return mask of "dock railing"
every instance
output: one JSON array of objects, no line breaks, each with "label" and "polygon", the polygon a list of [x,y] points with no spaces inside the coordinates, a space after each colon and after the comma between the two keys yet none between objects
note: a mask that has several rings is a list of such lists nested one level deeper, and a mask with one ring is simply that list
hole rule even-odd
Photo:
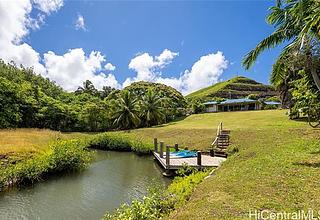
[{"label": "dock railing", "polygon": [[227,154],[226,150],[230,143],[229,142],[229,137],[230,139],[229,133],[230,135],[230,130],[223,130],[223,125],[221,121],[218,126],[216,136],[213,141],[210,148],[213,152],[213,156],[218,156],[227,157],[228,153]]},{"label": "dock railing", "polygon": [[[172,148],[175,152],[179,151],[179,147],[178,143],[174,144],[174,146],[166,145],[166,147],[163,141],[160,141],[160,146],[158,143],[158,139],[156,138],[154,138],[154,153],[158,154],[161,159],[165,158],[165,165],[166,169],[169,169],[170,167],[170,153]],[[210,151],[197,151],[197,166],[201,167],[202,165],[202,155],[209,155],[213,157],[213,150],[208,150]],[[188,150],[188,147],[185,147],[184,150]],[[164,153],[165,151],[165,155]]]},{"label": "dock railing", "polygon": [[216,136],[213,141],[211,145],[212,147],[213,148],[217,146],[218,144],[219,136],[221,135],[223,128],[223,124],[221,121],[218,126]]}]

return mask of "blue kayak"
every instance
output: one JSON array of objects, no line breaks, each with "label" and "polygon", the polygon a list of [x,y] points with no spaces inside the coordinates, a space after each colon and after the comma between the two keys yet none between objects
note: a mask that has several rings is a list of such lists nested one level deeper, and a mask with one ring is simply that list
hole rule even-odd
[{"label": "blue kayak", "polygon": [[197,153],[193,151],[185,150],[181,150],[176,152],[171,152],[170,154],[170,158],[181,158],[196,157],[197,155]]}]

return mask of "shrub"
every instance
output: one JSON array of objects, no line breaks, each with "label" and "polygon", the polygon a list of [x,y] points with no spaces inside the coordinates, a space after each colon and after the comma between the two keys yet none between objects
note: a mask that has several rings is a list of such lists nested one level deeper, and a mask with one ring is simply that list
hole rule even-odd
[{"label": "shrub", "polygon": [[45,175],[51,173],[55,173],[63,171],[73,171],[81,169],[85,167],[90,161],[92,157],[92,153],[84,149],[87,145],[87,142],[83,140],[69,140],[67,141],[60,141],[55,143],[51,146],[49,151],[36,157],[7,167],[1,170],[0,175],[0,189],[6,186],[14,185],[18,185],[31,184],[42,179]]},{"label": "shrub", "polygon": [[169,197],[170,202],[174,207],[175,209],[185,204],[185,203],[190,197],[195,187],[207,176],[208,176],[209,172],[207,169],[206,171],[194,172],[191,175],[182,177],[176,177],[173,182],[173,183],[168,186],[167,192],[170,196]]},{"label": "shrub", "polygon": [[88,165],[92,157],[92,153],[85,149],[88,145],[88,141],[83,139],[81,140],[75,140],[61,141],[56,143],[51,146],[51,150],[52,152],[50,156],[50,167],[49,172],[55,172],[69,170],[67,171],[78,170],[84,168]]},{"label": "shrub", "polygon": [[104,133],[96,135],[92,138],[90,139],[89,143],[89,147],[97,149],[106,150],[128,151],[132,151],[143,154],[147,154],[151,152],[152,146],[149,144],[144,143],[140,140],[137,140],[130,138],[124,134],[118,133],[114,133],[108,132],[110,133]]},{"label": "shrub", "polygon": [[182,168],[178,169],[176,172],[177,175],[180,176],[187,176],[197,171],[198,170],[194,167],[190,166],[186,163],[183,163],[182,166]]}]

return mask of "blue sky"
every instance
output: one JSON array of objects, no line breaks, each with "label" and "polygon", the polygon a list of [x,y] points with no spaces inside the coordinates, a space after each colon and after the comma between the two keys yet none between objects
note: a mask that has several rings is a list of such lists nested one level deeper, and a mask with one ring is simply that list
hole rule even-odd
[{"label": "blue sky", "polygon": [[[218,75],[218,80],[225,80],[240,74],[264,83],[268,83],[270,73],[273,63],[279,52],[279,48],[263,53],[256,64],[249,71],[245,71],[240,64],[243,56],[261,40],[273,31],[273,27],[266,24],[265,18],[268,13],[268,8],[273,5],[274,1],[141,1],[66,1],[58,9],[46,14],[45,18],[38,28],[29,29],[28,33],[23,36],[22,41],[32,47],[40,56],[39,63],[44,64],[44,56],[49,50],[60,56],[75,48],[82,48],[86,57],[93,51],[99,51],[105,58],[104,63],[110,62],[117,68],[113,71],[109,71],[116,79],[120,86],[129,77],[134,78],[138,70],[127,67],[134,57],[145,53],[154,58],[162,53],[166,49],[178,54],[163,66],[155,70],[163,78],[177,78],[186,71],[192,72],[192,66],[203,56],[221,51],[228,62],[227,67],[222,67],[222,73]],[[84,25],[83,29],[74,27],[79,16],[83,17]],[[29,15],[35,18],[40,14],[35,5]]]}]

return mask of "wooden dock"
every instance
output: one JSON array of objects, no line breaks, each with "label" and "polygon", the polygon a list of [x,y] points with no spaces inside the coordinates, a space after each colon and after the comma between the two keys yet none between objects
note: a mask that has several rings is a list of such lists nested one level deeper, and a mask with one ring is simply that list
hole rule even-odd
[{"label": "wooden dock", "polygon": [[[176,152],[179,151],[179,147],[177,143],[173,147],[168,145],[164,147],[164,142],[161,141],[159,146],[157,138],[154,138],[154,148],[153,153],[154,157],[158,162],[165,170],[164,175],[170,176],[173,172],[171,171],[177,170],[182,167],[187,166],[193,167],[199,169],[207,168],[216,167],[220,166],[222,162],[226,160],[227,155],[220,150],[218,151],[212,147],[209,151],[205,152],[198,151],[195,157],[178,158],[169,155],[172,150]],[[216,142],[220,145],[218,147],[223,144],[223,150],[225,150],[229,144],[229,139],[228,134],[222,134],[228,138],[221,140],[222,130],[222,122],[218,127],[218,133],[217,137],[212,146],[216,146]]]},{"label": "wooden dock", "polygon": [[199,165],[198,157],[178,158],[170,158],[169,156],[169,164],[167,164],[167,162],[166,153],[163,154],[163,158],[161,158],[159,153],[155,152],[153,152],[153,154],[155,158],[164,169],[169,170],[176,170],[183,167],[185,165],[186,165],[197,168],[207,168],[216,167],[220,166],[221,163],[226,160],[226,158],[220,157],[213,157],[209,155],[201,155],[201,162]]}]

